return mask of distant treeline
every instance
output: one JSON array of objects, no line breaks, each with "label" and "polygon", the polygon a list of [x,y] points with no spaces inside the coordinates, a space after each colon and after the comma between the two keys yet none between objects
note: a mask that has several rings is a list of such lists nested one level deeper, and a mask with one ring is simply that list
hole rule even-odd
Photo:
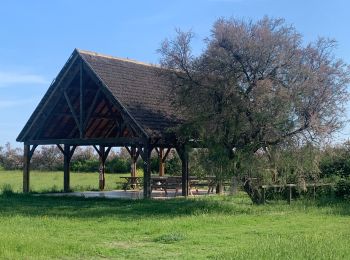
[{"label": "distant treeline", "polygon": [[[63,171],[63,155],[59,149],[55,146],[42,146],[36,149],[31,160],[31,169],[45,171]],[[77,147],[71,161],[71,170],[77,172],[97,172],[100,166],[99,157],[92,147]],[[23,166],[23,150],[20,148],[14,148],[8,143],[4,146],[0,146],[0,168],[7,170],[20,170]],[[119,151],[111,150],[106,162],[106,172],[111,173],[125,173],[131,171],[131,160],[129,154],[125,148],[120,148]],[[171,175],[180,174],[181,170],[180,160],[175,152],[170,152],[166,165],[166,173]],[[153,152],[151,159],[151,170],[158,173],[159,167],[159,162],[157,154]],[[137,163],[137,167],[142,170],[143,162],[140,157]]]},{"label": "distant treeline", "polygon": [[[306,167],[302,175],[312,172],[320,178],[328,178],[333,176],[337,176],[341,178],[350,178],[350,143],[347,142],[341,145],[323,148],[303,149],[280,151],[275,163],[279,176],[286,175],[285,177],[290,179],[295,175],[296,167],[300,167],[300,158],[306,159],[304,165],[312,161],[306,157],[318,158],[315,167]],[[63,171],[63,156],[60,150],[55,146],[41,146],[35,150],[31,163],[31,169],[35,170],[50,171]],[[97,154],[92,147],[77,147],[71,161],[71,170],[78,172],[97,172],[99,169],[99,159]],[[106,172],[113,173],[122,173],[129,172],[131,168],[131,164],[130,155],[124,147],[117,150],[111,150],[106,162]],[[17,170],[22,169],[23,163],[23,150],[20,148],[14,148],[8,143],[4,146],[0,146],[0,168],[7,170]],[[215,172],[210,171],[210,165],[207,165],[211,158],[206,158],[204,153],[195,150],[190,155],[190,170],[192,175],[204,175],[208,174],[215,175]],[[167,158],[165,172],[170,175],[181,174],[181,162],[174,149]],[[258,168],[250,171],[260,174],[264,170],[269,170],[269,166],[262,156],[256,156],[250,160],[249,166],[260,165]],[[157,153],[153,151],[151,159],[151,170],[158,173],[159,167],[159,163]],[[138,170],[143,168],[143,162],[140,157],[137,163]],[[247,174],[243,172],[237,175]]]}]

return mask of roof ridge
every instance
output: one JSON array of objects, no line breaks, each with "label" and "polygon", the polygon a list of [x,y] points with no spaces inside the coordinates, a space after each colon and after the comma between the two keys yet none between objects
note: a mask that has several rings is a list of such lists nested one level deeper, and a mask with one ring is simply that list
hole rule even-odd
[{"label": "roof ridge", "polygon": [[110,55],[107,55],[91,51],[78,49],[76,47],[77,52],[84,54],[96,56],[106,58],[113,59],[121,61],[133,63],[135,64],[147,66],[156,68],[160,68],[161,67],[155,64],[152,64],[135,60],[127,58],[123,58]]}]

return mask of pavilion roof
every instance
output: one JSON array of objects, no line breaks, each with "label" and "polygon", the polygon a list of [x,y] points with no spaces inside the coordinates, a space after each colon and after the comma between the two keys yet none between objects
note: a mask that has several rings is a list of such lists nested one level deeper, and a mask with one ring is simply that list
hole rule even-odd
[{"label": "pavilion roof", "polygon": [[[173,105],[170,84],[164,77],[160,76],[161,68],[153,65],[127,59],[124,59],[76,49],[46,93],[19,135],[17,141],[24,142],[33,139],[35,135],[31,134],[41,121],[49,117],[45,111],[49,111],[50,104],[52,104],[55,97],[59,100],[59,91],[55,91],[64,80],[69,71],[73,69],[72,63],[81,63],[92,72],[89,74],[96,78],[103,86],[114,100],[133,124],[137,128],[148,138],[161,138],[173,131],[174,127],[178,126],[183,120],[178,111]],[[66,122],[75,122],[72,118]],[[49,134],[44,138],[51,138]],[[103,137],[103,131],[101,131],[101,137]]]}]

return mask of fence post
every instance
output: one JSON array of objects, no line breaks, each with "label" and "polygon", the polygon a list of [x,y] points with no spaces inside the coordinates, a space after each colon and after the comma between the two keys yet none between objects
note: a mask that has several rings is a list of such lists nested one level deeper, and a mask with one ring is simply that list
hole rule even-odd
[{"label": "fence post", "polygon": [[292,185],[288,184],[287,185],[289,188],[288,200],[288,204],[291,204],[292,196]]},{"label": "fence post", "polygon": [[266,186],[264,185],[260,186],[262,187],[262,204],[265,204],[266,200]]}]

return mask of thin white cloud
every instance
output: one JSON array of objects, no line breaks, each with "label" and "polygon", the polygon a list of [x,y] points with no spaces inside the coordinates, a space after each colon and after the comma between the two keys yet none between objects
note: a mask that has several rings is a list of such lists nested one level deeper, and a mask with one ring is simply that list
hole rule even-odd
[{"label": "thin white cloud", "polygon": [[30,74],[14,72],[10,72],[0,71],[0,87],[5,87],[13,85],[37,84],[41,85],[46,84],[48,84],[48,82],[43,76],[34,74]]}]

